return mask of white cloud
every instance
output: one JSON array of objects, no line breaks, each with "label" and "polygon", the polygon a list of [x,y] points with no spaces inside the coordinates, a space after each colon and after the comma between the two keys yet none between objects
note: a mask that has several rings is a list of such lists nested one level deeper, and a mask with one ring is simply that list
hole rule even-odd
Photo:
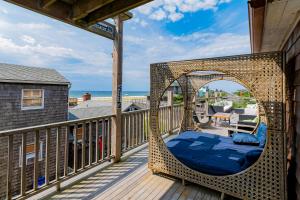
[{"label": "white cloud", "polygon": [[26,43],[31,44],[35,44],[36,40],[32,37],[27,35],[22,35],[21,38],[21,40],[25,42]]},{"label": "white cloud", "polygon": [[160,21],[161,20],[165,19],[167,16],[167,15],[164,10],[160,8],[160,9],[157,10],[152,13],[149,17],[152,19]]},{"label": "white cloud", "polygon": [[148,25],[148,23],[143,19],[138,18],[140,17],[134,17],[131,21],[138,24],[143,27],[149,26]]},{"label": "white cloud", "polygon": [[0,8],[0,13],[7,14],[8,14],[8,11],[6,9],[2,8]]},{"label": "white cloud", "polygon": [[50,29],[51,27],[50,25],[42,23],[18,23],[17,26],[18,28],[32,30],[41,30]]},{"label": "white cloud", "polygon": [[200,10],[216,10],[219,5],[225,3],[229,3],[232,1],[230,0],[156,0],[154,1],[149,3],[136,9],[139,12],[145,15],[148,15],[150,19],[158,20],[162,20],[166,18],[174,22],[179,20],[183,18],[185,13],[194,12],[196,12]]},{"label": "white cloud", "polygon": [[173,22],[177,21],[184,17],[185,16],[181,13],[172,13],[167,17]]}]

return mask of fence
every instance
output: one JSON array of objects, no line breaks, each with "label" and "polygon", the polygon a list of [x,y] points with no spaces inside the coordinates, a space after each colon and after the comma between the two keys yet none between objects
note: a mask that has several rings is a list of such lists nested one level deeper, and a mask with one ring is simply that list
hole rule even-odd
[{"label": "fence", "polygon": [[[0,142],[2,149],[1,157],[2,162],[0,164],[1,169],[7,169],[5,173],[0,174],[1,182],[0,197],[9,199],[14,198],[26,198],[55,185],[59,191],[61,182],[62,182],[104,162],[112,159],[111,150],[111,122],[114,115],[63,122],[31,127],[5,131],[0,132]],[[149,131],[149,110],[144,110],[122,113],[122,151],[123,153],[147,142]],[[162,134],[168,133],[179,127],[182,118],[183,110],[183,106],[161,107],[159,114],[159,119]]]}]

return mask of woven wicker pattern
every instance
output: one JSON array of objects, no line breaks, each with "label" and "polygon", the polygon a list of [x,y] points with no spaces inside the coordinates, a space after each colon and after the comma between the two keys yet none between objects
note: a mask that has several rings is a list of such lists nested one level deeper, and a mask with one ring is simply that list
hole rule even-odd
[{"label": "woven wicker pattern", "polygon": [[[197,183],[234,196],[245,199],[264,199],[279,200],[286,199],[285,194],[285,160],[284,123],[283,125],[284,115],[283,109],[284,101],[284,74],[282,70],[282,54],[278,52],[266,53],[216,58],[185,61],[151,64],[151,93],[150,114],[151,132],[149,136],[149,168],[156,171],[172,175],[192,182]],[[191,169],[187,167],[180,162],[170,153],[161,137],[159,133],[158,116],[158,109],[161,97],[173,81],[177,80],[181,86],[183,91],[185,104],[185,110],[181,129],[185,130],[193,127],[192,122],[192,116],[193,104],[191,94],[194,90],[187,74],[195,71],[215,71],[223,73],[247,87],[256,99],[259,105],[259,111],[263,121],[267,122],[268,128],[268,137],[266,146],[264,151],[257,162],[247,169],[237,174],[225,176],[213,176],[204,174]]]}]

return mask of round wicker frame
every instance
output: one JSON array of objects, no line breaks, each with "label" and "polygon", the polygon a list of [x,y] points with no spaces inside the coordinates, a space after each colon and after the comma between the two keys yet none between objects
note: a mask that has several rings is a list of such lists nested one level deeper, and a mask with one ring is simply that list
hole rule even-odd
[{"label": "round wicker frame", "polygon": [[[285,90],[285,78],[283,70],[283,61],[281,52],[264,53],[194,60],[151,64],[150,117],[149,152],[149,161],[148,165],[151,170],[164,173],[217,190],[218,191],[243,199],[266,199],[279,200],[286,199],[286,164],[284,114]],[[247,87],[259,103],[259,112],[261,119],[267,123],[268,129],[268,139],[264,151],[256,163],[255,163],[247,169],[237,174],[224,176],[214,176],[201,173],[191,169],[183,164],[172,155],[166,146],[159,132],[158,111],[161,97],[169,86],[176,80],[181,84],[184,97],[184,115],[181,130],[193,129],[192,116],[193,104],[192,100],[193,96],[188,94],[194,94],[193,89],[187,75],[194,71],[217,71],[225,74],[237,80]]]}]

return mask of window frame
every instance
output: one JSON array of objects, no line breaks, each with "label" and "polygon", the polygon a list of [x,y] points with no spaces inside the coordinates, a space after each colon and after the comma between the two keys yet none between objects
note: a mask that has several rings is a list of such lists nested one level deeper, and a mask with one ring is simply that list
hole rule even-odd
[{"label": "window frame", "polygon": [[[26,152],[25,156],[26,158],[26,165],[30,165],[33,164],[35,157],[35,151],[31,151],[33,152]],[[44,157],[43,151],[44,145],[43,141],[39,141],[39,146],[38,159],[39,163],[41,161],[43,161],[43,155]],[[22,146],[19,146],[19,167],[22,167],[22,159],[23,161],[22,152]],[[34,143],[29,143],[31,144],[26,144],[26,147],[30,145],[34,145]]]},{"label": "window frame", "polygon": [[[44,109],[44,89],[22,89],[21,105],[21,110],[31,110]],[[30,106],[24,107],[24,102],[23,104],[24,98],[24,91],[25,91],[28,90],[34,91],[36,90],[41,91],[42,95],[42,105],[40,106]]]}]

